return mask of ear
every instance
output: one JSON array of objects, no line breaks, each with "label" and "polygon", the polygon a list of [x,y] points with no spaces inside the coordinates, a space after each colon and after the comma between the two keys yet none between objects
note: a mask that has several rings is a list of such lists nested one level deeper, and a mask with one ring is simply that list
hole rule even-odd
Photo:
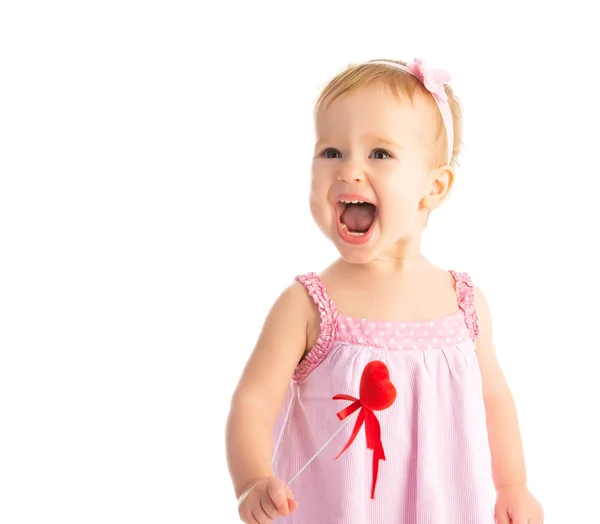
[{"label": "ear", "polygon": [[429,179],[429,187],[428,192],[421,202],[423,208],[432,211],[438,208],[449,195],[453,185],[455,176],[454,167],[446,165],[433,171]]}]

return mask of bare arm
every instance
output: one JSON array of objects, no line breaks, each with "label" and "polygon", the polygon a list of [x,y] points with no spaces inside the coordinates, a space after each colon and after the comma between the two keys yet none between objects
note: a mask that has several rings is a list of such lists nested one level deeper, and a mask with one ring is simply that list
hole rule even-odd
[{"label": "bare arm", "polygon": [[282,293],[273,306],[266,320],[255,348],[246,366],[233,396],[227,426],[226,442],[228,464],[236,495],[238,499],[250,483],[259,478],[272,476],[273,430],[282,406],[291,377],[306,348],[308,327],[314,307],[310,298],[300,284],[293,284]]},{"label": "bare arm", "polygon": [[488,435],[492,461],[493,479],[497,490],[504,487],[519,485],[525,486],[527,482],[525,463],[522,443],[514,400],[499,364],[493,344],[491,316],[487,302],[480,290],[475,289],[476,305],[479,318],[480,334],[477,347],[477,355],[483,379],[483,393],[486,411]]}]

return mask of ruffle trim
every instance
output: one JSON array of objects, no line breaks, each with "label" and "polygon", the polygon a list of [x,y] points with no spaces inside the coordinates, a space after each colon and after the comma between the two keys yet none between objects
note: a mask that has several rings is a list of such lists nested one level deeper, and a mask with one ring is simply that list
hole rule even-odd
[{"label": "ruffle trim", "polygon": [[305,287],[317,306],[320,316],[320,333],[316,342],[313,347],[297,367],[293,375],[293,379],[297,382],[301,381],[307,377],[310,373],[324,361],[332,347],[336,335],[338,311],[335,304],[329,297],[322,281],[316,273],[311,273],[298,276],[294,279],[299,282]]},{"label": "ruffle trim", "polygon": [[458,304],[465,316],[465,323],[472,340],[476,345],[479,335],[478,317],[475,305],[475,299],[474,288],[470,276],[464,272],[458,272],[454,270],[450,271],[454,278],[456,283],[456,289],[458,300]]}]

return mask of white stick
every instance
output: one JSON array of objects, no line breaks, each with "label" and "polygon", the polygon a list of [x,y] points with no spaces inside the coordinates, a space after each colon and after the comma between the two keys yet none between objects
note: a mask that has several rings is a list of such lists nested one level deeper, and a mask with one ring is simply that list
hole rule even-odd
[{"label": "white stick", "polygon": [[297,478],[312,462],[327,446],[337,435],[352,419],[349,417],[339,428],[325,444],[313,455],[310,459],[296,474],[287,484],[288,486],[292,484]]}]

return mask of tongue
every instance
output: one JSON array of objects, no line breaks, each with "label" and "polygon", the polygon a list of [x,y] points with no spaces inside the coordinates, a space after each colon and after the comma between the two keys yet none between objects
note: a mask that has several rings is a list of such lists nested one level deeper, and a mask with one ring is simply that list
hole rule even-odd
[{"label": "tongue", "polygon": [[365,203],[363,204],[348,204],[341,216],[342,223],[346,225],[349,230],[357,232],[365,232],[369,230],[374,220],[375,212],[375,207],[371,204]]}]

